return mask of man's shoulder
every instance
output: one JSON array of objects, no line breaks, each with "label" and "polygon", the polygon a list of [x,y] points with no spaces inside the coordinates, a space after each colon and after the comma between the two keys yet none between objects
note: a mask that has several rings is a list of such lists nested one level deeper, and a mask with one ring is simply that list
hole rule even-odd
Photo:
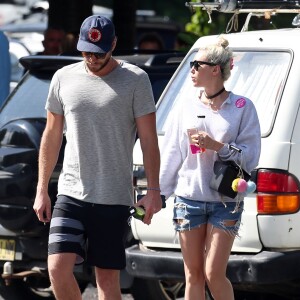
[{"label": "man's shoulder", "polygon": [[82,70],[82,69],[84,66],[83,62],[81,61],[79,62],[78,62],[67,65],[63,67],[58,70],[57,71],[58,74],[66,74],[71,73],[76,74],[73,72],[79,71],[77,70]]},{"label": "man's shoulder", "polygon": [[119,60],[119,62],[120,66],[124,69],[126,69],[133,72],[137,74],[147,74],[142,68],[134,64],[127,61]]}]

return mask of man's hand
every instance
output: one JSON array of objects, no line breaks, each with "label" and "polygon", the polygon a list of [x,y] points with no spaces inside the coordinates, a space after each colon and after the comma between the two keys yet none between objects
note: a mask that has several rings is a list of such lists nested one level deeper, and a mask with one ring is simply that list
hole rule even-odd
[{"label": "man's hand", "polygon": [[50,222],[51,216],[51,201],[49,196],[48,193],[45,193],[37,192],[33,208],[39,220],[40,221],[45,223]]},{"label": "man's hand", "polygon": [[161,198],[160,193],[159,191],[148,191],[148,193],[140,200],[139,200],[135,206],[142,206],[145,210],[145,215],[143,219],[143,222],[148,225],[151,224],[151,220],[154,214],[160,211],[162,207],[162,202]]}]

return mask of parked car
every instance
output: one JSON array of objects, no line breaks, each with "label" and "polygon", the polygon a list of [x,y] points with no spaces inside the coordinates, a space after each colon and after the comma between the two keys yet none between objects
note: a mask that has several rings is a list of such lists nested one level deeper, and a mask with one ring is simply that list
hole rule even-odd
[{"label": "parked car", "polygon": [[[235,239],[227,270],[228,277],[233,284],[237,299],[300,299],[300,161],[299,157],[300,141],[300,97],[300,86],[298,82],[300,75],[300,47],[298,42],[300,38],[299,28],[231,33],[225,35],[234,53],[234,66],[231,77],[225,85],[227,90],[250,98],[255,105],[260,120],[262,149],[259,164],[252,174],[252,178],[258,189],[245,197],[240,238]],[[166,300],[184,296],[184,273],[182,256],[179,242],[175,234],[172,221],[174,196],[166,200],[166,207],[154,216],[149,227],[137,219],[132,219],[131,226],[133,234],[138,243],[127,249],[127,271],[135,277],[136,284],[133,291],[134,298],[146,300],[155,299]],[[157,124],[159,143],[164,139],[164,131],[170,119],[170,112],[188,98],[198,98],[190,77],[190,64],[199,48],[216,40],[216,36],[203,36],[195,43],[184,59],[165,89],[157,105]],[[134,151],[135,178],[137,195],[145,193],[147,184],[145,179],[140,146],[137,140]],[[267,5],[267,1],[261,1],[261,5]]]},{"label": "parked car", "polygon": [[4,33],[0,30],[0,54],[1,52],[0,61],[0,79],[1,77],[0,86],[0,106],[2,105],[9,93],[10,75],[10,65],[9,46],[9,42],[7,38]]},{"label": "parked car", "polygon": [[25,71],[24,67],[20,64],[19,59],[22,57],[27,56],[31,54],[27,48],[18,40],[10,40],[9,43],[9,50],[10,56],[11,70],[10,91],[12,91],[20,80],[22,76],[23,76]]},{"label": "parked car", "polygon": [[[31,7],[31,14],[26,10],[21,18],[19,18],[8,23],[0,24],[0,29],[10,38],[19,40],[22,43],[28,48],[31,54],[35,54],[44,50],[42,43],[44,38],[43,33],[47,29],[48,19],[48,1],[42,1],[36,3],[35,7]],[[165,48],[169,51],[175,48],[176,39],[178,34],[182,29],[180,24],[172,20],[166,16],[157,16],[153,10],[136,10],[136,47],[139,40],[144,34],[154,32],[164,41]],[[113,18],[113,10],[102,6],[94,5],[93,8],[93,14],[98,14],[109,18]]]},{"label": "parked car", "polygon": [[[45,104],[51,79],[55,71],[62,67],[82,60],[81,56],[27,56],[20,59],[22,66],[28,70],[6,101],[0,112],[0,265],[3,269],[2,278],[0,278],[0,295],[7,300],[42,299],[54,299],[50,286],[47,270],[47,249],[49,225],[38,221],[32,207],[34,200],[37,181],[37,169],[38,151],[42,134],[46,121]],[[184,55],[180,53],[162,54],[139,54],[115,57],[136,64],[145,70],[149,74],[156,100],[179,64]],[[91,269],[85,265],[75,267],[76,276],[83,290],[89,282],[94,282],[93,273]],[[62,166],[63,152],[63,146],[49,185],[49,193],[53,203],[56,199],[58,175]],[[129,288],[133,279],[124,271],[121,277],[122,288]],[[130,232],[127,242],[130,243]]]}]

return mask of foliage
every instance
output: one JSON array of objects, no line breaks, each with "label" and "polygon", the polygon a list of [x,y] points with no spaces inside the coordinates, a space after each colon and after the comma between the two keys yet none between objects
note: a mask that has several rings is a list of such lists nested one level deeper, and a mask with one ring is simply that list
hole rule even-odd
[{"label": "foliage", "polygon": [[[244,25],[247,18],[248,14],[244,13],[236,15],[235,17],[233,13],[220,13],[216,11],[213,11],[210,16],[206,11],[196,7],[190,21],[186,25],[186,30],[192,32],[193,32],[199,36],[203,35],[214,34],[218,34],[231,32],[236,31],[241,31]],[[269,29],[286,28],[291,27],[292,20],[297,15],[291,14],[287,14],[277,13],[279,14],[272,15],[271,18],[266,18],[262,16],[252,16],[252,17],[249,23],[248,30],[262,30]],[[199,0],[191,0],[191,2],[199,2]]]},{"label": "foliage", "polygon": [[[137,8],[140,10],[153,10],[157,16],[163,16],[172,20],[176,20],[181,26],[183,28],[185,24],[189,21],[190,15],[188,8],[185,5],[185,0],[172,0],[171,4],[170,6],[170,1],[152,0],[137,0]],[[94,0],[95,4],[107,7],[112,7],[115,0]],[[129,1],[131,0],[126,0]]]},{"label": "foliage", "polygon": [[[189,33],[193,34],[198,37],[215,34],[220,34],[226,32],[226,28],[229,21],[232,15],[230,14],[219,13],[215,11],[212,11],[211,14],[199,7],[194,8],[190,8],[191,13],[191,17],[189,21],[185,24],[185,31]],[[199,2],[199,0],[192,0],[189,2]]]},{"label": "foliage", "polygon": [[[212,29],[215,25],[214,23],[209,23],[209,17],[207,13],[200,8],[196,7],[198,8],[191,8],[192,14],[190,21],[186,24],[185,29],[187,32],[191,32],[195,34],[200,37],[200,36],[207,35],[211,33]],[[197,2],[196,0],[192,0],[192,2]]]},{"label": "foliage", "polygon": [[[213,11],[211,15],[211,23],[208,13],[200,8],[194,8],[193,10],[186,6],[185,2],[199,2],[199,0],[172,0],[171,6],[169,1],[153,0],[137,0],[137,5],[138,9],[151,10],[155,11],[156,15],[166,17],[179,23],[182,29],[181,34],[185,34],[184,38],[188,44],[193,44],[194,40],[201,36],[225,33],[231,28],[230,32],[237,31],[241,31],[247,17],[247,14],[238,14],[236,26],[229,27],[232,23],[230,22],[234,14],[230,13],[220,13]],[[292,27],[291,23],[295,15],[291,14],[279,14],[273,17],[269,20],[264,18],[252,17],[249,26],[249,30],[270,29]],[[94,0],[95,4],[111,7],[115,0]]]}]

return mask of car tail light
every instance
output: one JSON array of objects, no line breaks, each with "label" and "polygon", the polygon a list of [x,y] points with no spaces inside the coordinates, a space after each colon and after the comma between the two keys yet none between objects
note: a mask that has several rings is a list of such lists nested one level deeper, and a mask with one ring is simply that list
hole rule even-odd
[{"label": "car tail light", "polygon": [[259,214],[283,214],[294,213],[298,211],[300,206],[299,181],[293,176],[287,172],[278,170],[259,170],[257,174],[257,208]]}]

